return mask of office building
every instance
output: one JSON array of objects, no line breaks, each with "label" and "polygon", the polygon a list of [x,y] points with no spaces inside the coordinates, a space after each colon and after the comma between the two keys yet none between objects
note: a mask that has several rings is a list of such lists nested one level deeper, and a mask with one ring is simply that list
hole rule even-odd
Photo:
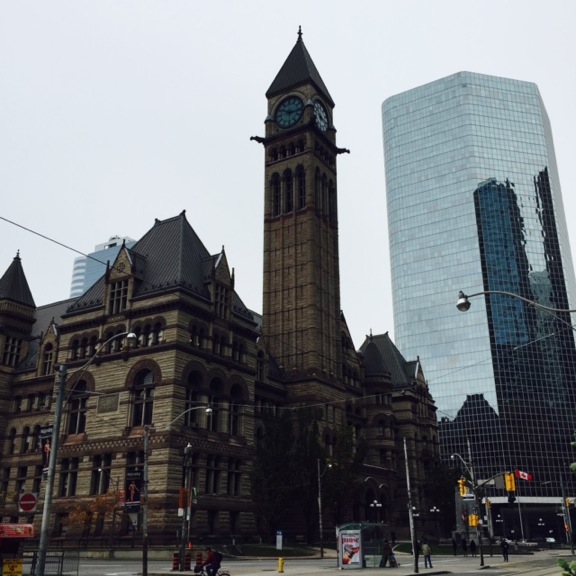
[{"label": "office building", "polygon": [[89,288],[105,273],[107,265],[111,264],[115,259],[124,243],[129,248],[136,242],[132,238],[126,237],[113,236],[106,242],[95,246],[94,251],[88,255],[75,258],[74,262],[70,294],[71,298],[80,296]]},{"label": "office building", "polygon": [[[395,334],[396,345],[405,356],[419,355],[439,411],[441,456],[448,461],[455,451],[473,464],[476,477],[485,480],[503,471],[517,469],[532,474],[533,481],[517,481],[517,496],[549,513],[545,520],[557,530],[559,498],[570,479],[567,464],[576,458],[570,445],[575,426],[576,356],[571,314],[544,312],[517,298],[495,293],[470,299],[471,309],[463,314],[455,306],[460,289],[468,294],[490,291],[509,292],[554,309],[576,308],[576,285],[549,120],[536,84],[466,72],[461,72],[388,98],[382,108]],[[507,531],[519,537],[525,528],[517,519],[510,519]],[[505,504],[507,493],[494,487],[494,500]]]}]

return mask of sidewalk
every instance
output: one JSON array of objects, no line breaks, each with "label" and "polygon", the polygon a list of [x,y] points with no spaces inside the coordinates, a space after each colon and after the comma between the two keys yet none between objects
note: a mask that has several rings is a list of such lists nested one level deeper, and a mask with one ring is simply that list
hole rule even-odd
[{"label": "sidewalk", "polygon": [[[264,573],[284,574],[286,576],[342,576],[349,571],[349,576],[411,576],[416,574],[414,567],[414,557],[409,554],[396,553],[396,558],[400,565],[396,568],[372,568],[343,570],[337,567],[336,558],[321,559],[284,558],[283,572],[278,572],[279,564],[277,559],[252,559],[228,561],[223,562],[223,570],[229,571],[231,576],[260,576]],[[480,556],[472,557],[441,555],[432,557],[433,569],[425,568],[423,556],[419,558],[418,574],[434,575],[455,573],[470,572],[492,568],[505,568],[512,573],[526,573],[526,565],[532,563],[537,564],[548,563],[553,566],[559,556],[569,556],[569,552],[547,550],[528,555],[510,555],[509,562],[504,562],[500,554],[484,555],[484,567],[480,566]],[[168,574],[176,575],[179,571],[172,571],[168,565],[166,570],[152,572],[147,576],[164,576]],[[192,570],[184,573],[193,576]]]}]

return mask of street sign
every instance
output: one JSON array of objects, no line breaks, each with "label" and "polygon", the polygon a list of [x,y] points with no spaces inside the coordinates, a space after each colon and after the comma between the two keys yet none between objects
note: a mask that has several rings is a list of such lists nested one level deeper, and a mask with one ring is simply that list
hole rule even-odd
[{"label": "street sign", "polygon": [[37,502],[37,498],[36,494],[30,492],[26,492],[21,494],[19,498],[19,506],[20,512],[28,513],[33,512],[36,508]]},{"label": "street sign", "polygon": [[475,500],[475,495],[473,494],[467,494],[462,497],[462,498],[464,501],[468,501]]}]

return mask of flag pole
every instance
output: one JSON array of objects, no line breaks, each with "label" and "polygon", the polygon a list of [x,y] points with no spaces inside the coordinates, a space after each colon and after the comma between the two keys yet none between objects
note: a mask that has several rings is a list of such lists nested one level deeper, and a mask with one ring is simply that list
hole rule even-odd
[{"label": "flag pole", "polygon": [[[518,497],[517,500],[519,518],[521,533],[522,542],[523,541],[525,540],[523,522],[522,514],[521,509],[521,504],[520,500],[521,500],[518,488],[519,488],[520,483],[518,481],[516,484],[516,492]],[[517,474],[517,469],[515,469],[514,471],[515,477]]]}]

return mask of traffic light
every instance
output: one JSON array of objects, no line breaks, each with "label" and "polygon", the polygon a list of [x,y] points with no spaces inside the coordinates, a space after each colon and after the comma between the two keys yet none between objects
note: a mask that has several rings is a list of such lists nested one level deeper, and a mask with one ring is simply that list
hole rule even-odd
[{"label": "traffic light", "polygon": [[458,480],[459,490],[460,496],[464,496],[468,493],[468,489],[466,485],[466,480],[463,476],[462,478]]},{"label": "traffic light", "polygon": [[487,509],[490,509],[492,504],[491,500],[488,498],[486,498],[485,503]]},{"label": "traffic light", "polygon": [[515,490],[515,478],[513,473],[505,473],[505,487],[507,492],[514,492]]},{"label": "traffic light", "polygon": [[566,508],[570,508],[570,507],[572,503],[569,497],[566,497],[565,502]]},{"label": "traffic light", "polygon": [[468,518],[469,527],[477,527],[479,522],[479,516],[476,514],[470,514]]}]

